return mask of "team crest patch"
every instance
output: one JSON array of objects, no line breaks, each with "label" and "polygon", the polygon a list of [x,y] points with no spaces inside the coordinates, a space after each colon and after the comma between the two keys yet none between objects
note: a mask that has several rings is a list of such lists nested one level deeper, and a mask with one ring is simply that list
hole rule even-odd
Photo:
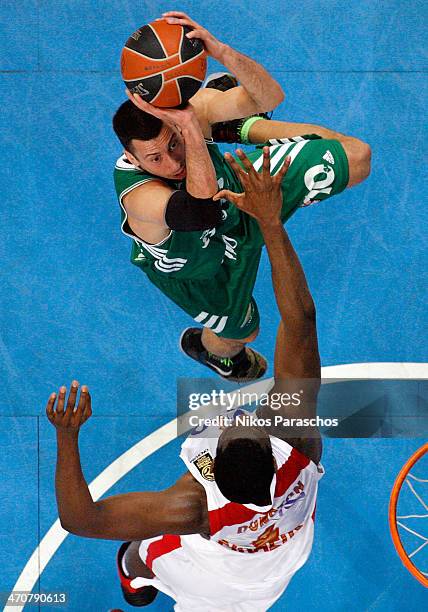
[{"label": "team crest patch", "polygon": [[212,470],[213,466],[213,459],[211,455],[207,449],[198,454],[199,455],[191,461],[197,468],[204,479],[208,481],[214,481],[214,475]]}]

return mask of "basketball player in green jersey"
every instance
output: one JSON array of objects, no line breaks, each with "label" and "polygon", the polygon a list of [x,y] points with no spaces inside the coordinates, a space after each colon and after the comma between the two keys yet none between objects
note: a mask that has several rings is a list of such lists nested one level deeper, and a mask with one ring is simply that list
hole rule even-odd
[{"label": "basketball player in green jersey", "polygon": [[[264,375],[267,366],[264,357],[245,345],[256,338],[259,326],[258,310],[252,294],[263,244],[261,233],[253,219],[225,200],[213,198],[220,189],[241,192],[241,185],[228,162],[231,158],[223,155],[212,141],[211,125],[269,111],[283,101],[282,88],[259,64],[219,41],[210,33],[181,12],[172,12],[162,15],[168,22],[191,26],[192,30],[187,37],[201,39],[208,53],[234,74],[241,84],[224,92],[202,88],[184,109],[158,109],[134,95],[118,109],[113,121],[114,129],[125,150],[115,167],[115,185],[122,211],[122,231],[133,239],[131,261],[146,273],[151,282],[203,327],[186,329],[181,338],[181,348],[190,356],[230,380],[247,381]],[[286,221],[298,207],[328,198],[362,181],[368,176],[370,167],[370,147],[359,140],[315,125],[266,121],[254,116],[238,125],[237,140],[246,143],[274,142],[270,149],[271,171],[274,175],[288,155],[292,163],[284,180],[282,220]],[[247,153],[256,170],[262,169],[262,149]]]}]

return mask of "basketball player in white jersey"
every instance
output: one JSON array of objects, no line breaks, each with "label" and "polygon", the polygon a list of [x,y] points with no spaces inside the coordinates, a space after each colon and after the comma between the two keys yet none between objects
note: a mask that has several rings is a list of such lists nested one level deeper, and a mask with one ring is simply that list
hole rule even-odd
[{"label": "basketball player in white jersey", "polygon": [[[243,194],[219,192],[216,197],[226,197],[258,221],[268,250],[276,299],[281,317],[275,348],[275,383],[270,393],[271,404],[258,408],[256,415],[265,426],[228,426],[207,438],[207,431],[191,434],[182,446],[181,457],[188,470],[172,487],[158,492],[136,492],[110,497],[97,502],[92,500],[80,466],[77,432],[92,412],[88,387],[82,386],[77,406],[78,383],[73,381],[67,402],[65,386],[49,397],[46,415],[57,430],[56,496],[61,524],[66,530],[85,537],[127,540],[119,549],[118,568],[123,593],[128,604],[139,606],[150,604],[160,589],[176,601],[175,611],[209,612],[220,611],[261,612],[267,610],[282,594],[293,575],[307,560],[312,546],[318,481],[324,472],[320,465],[321,441],[314,426],[303,433],[274,425],[275,418],[314,417],[320,378],[320,363],[317,340],[315,309],[302,267],[280,221],[281,198],[280,183],[288,167],[289,159],[275,176],[270,176],[269,148],[264,148],[263,172],[257,173],[241,150],[237,152],[245,171],[229,155],[227,160],[238,176],[245,190]],[[284,398],[286,393],[299,401],[278,403],[279,394]]]}]

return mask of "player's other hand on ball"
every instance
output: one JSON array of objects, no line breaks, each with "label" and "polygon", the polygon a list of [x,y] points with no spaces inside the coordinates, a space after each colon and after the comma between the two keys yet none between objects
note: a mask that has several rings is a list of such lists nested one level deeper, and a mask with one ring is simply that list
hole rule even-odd
[{"label": "player's other hand on ball", "polygon": [[282,197],[281,184],[290,164],[290,157],[286,158],[280,169],[273,177],[270,173],[270,160],[269,147],[263,147],[263,165],[260,173],[255,170],[251,162],[240,148],[235,152],[242,163],[243,169],[229,153],[224,154],[225,159],[232,168],[240,181],[244,191],[243,193],[235,193],[228,190],[221,190],[214,196],[213,200],[226,199],[240,209],[253,217],[262,225],[277,224],[280,220],[282,205]]},{"label": "player's other hand on ball", "polygon": [[137,93],[133,94],[126,88],[126,94],[131,101],[139,108],[145,112],[151,114],[167,124],[173,127],[175,126],[181,129],[187,127],[192,123],[199,125],[197,117],[193,107],[191,103],[189,103],[183,108],[161,108],[147,102]]},{"label": "player's other hand on ball", "polygon": [[62,386],[58,393],[52,393],[49,398],[46,408],[46,413],[49,420],[58,430],[64,432],[77,433],[81,427],[92,414],[91,405],[91,399],[87,385],[82,385],[80,392],[80,396],[78,399],[79,382],[73,381],[66,402],[66,387]]},{"label": "player's other hand on ball", "polygon": [[183,12],[177,11],[162,12],[162,19],[171,24],[178,24],[192,28],[192,31],[186,34],[186,37],[191,40],[197,38],[202,41],[207,52],[211,56],[215,59],[221,61],[222,55],[225,49],[225,45],[216,38],[207,30],[200,25]]}]

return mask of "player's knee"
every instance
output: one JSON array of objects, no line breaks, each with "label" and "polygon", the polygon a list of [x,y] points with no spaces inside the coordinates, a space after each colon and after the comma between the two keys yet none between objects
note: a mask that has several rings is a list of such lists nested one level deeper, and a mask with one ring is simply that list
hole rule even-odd
[{"label": "player's knee", "polygon": [[371,168],[371,147],[366,143],[355,138],[348,138],[343,144],[345,150],[348,158],[349,170],[349,180],[348,185],[349,187],[357,184],[365,180],[369,176]]},{"label": "player's knee", "polygon": [[367,143],[360,141],[359,154],[359,161],[361,176],[362,176],[361,180],[365,180],[369,176],[371,169],[371,147]]}]

